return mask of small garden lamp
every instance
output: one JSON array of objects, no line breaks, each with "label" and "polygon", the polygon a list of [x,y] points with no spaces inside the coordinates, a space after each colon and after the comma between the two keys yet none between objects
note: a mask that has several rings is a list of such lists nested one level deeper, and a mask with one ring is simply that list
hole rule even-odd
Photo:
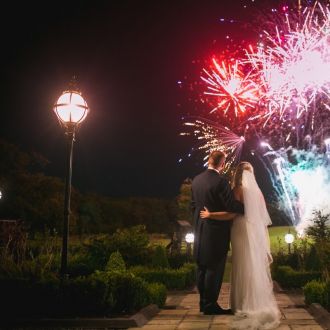
[{"label": "small garden lamp", "polygon": [[54,105],[53,109],[58,119],[65,130],[65,133],[67,137],[67,158],[65,190],[64,212],[63,235],[61,263],[61,275],[64,276],[67,274],[67,262],[68,240],[69,229],[70,209],[71,186],[72,170],[72,159],[73,143],[75,139],[75,131],[79,124],[81,124],[86,117],[89,111],[88,105],[77,88],[76,85],[75,78],[72,79],[69,89],[63,92]]},{"label": "small garden lamp", "polygon": [[185,235],[185,240],[187,244],[187,255],[190,256],[191,256],[191,253],[192,245],[194,242],[194,234],[190,232]]},{"label": "small garden lamp", "polygon": [[288,245],[288,247],[289,255],[291,252],[291,244],[293,243],[294,239],[294,235],[290,233],[290,229],[289,231],[285,236],[285,241]]}]

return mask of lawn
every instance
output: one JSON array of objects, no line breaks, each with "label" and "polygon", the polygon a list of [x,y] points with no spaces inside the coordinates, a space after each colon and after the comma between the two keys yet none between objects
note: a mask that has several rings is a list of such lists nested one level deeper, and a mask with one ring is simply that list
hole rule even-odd
[{"label": "lawn", "polygon": [[285,235],[290,231],[293,235],[296,235],[296,231],[294,227],[290,226],[281,226],[279,227],[270,227],[269,229],[269,233],[271,249],[272,253],[275,254],[277,253],[280,247],[284,248],[287,244],[284,239]]},{"label": "lawn", "polygon": [[[294,236],[296,233],[294,227],[288,226],[282,226],[280,227],[269,227],[269,233],[271,249],[272,253],[276,253],[279,249],[280,246],[285,247],[286,244],[284,240],[284,236],[290,231]],[[150,240],[152,244],[165,246],[170,243],[170,240],[168,236],[163,234],[151,234],[150,236]]]}]

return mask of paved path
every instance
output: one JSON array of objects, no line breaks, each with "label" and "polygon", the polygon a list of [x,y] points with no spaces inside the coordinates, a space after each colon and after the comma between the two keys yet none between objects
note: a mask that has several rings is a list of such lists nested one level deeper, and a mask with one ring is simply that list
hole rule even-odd
[{"label": "paved path", "polygon": [[[141,328],[130,328],[131,330],[135,329],[156,330],[179,330],[183,329],[200,330],[222,330],[229,329],[229,325],[233,317],[225,315],[215,316],[204,315],[199,312],[199,295],[195,292],[185,294],[169,295],[166,304],[165,309],[161,310],[157,315]],[[276,329],[281,330],[319,330],[323,329],[308,312],[304,307],[303,297],[299,295],[288,295],[284,293],[276,293],[276,298],[282,314],[282,318],[281,325]],[[230,284],[225,283],[221,291],[219,303],[223,308],[228,308]]]}]

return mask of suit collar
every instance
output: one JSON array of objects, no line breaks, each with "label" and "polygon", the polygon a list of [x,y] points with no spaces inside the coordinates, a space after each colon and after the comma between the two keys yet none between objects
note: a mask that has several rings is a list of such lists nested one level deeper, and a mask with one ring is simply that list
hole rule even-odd
[{"label": "suit collar", "polygon": [[207,171],[214,172],[218,174],[220,174],[219,171],[213,168],[208,168]]}]

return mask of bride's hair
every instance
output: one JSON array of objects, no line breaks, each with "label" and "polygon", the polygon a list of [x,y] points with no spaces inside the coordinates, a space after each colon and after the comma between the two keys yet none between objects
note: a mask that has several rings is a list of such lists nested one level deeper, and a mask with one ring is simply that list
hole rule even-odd
[{"label": "bride's hair", "polygon": [[242,179],[243,171],[246,170],[250,171],[250,172],[254,173],[254,170],[252,166],[249,162],[243,161],[244,162],[240,162],[236,168],[233,179],[233,187],[236,187],[241,185],[242,183]]}]

